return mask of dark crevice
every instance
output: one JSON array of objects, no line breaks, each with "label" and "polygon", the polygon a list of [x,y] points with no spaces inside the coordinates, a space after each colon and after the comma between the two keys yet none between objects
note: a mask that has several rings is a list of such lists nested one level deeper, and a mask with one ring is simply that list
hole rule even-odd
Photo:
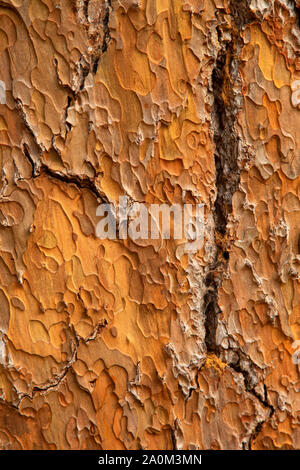
[{"label": "dark crevice", "polygon": [[34,399],[35,395],[39,394],[46,393],[51,390],[56,389],[62,382],[71,368],[73,364],[77,358],[77,353],[79,342],[75,337],[76,343],[72,342],[73,347],[70,360],[68,361],[60,374],[54,374],[52,381],[47,382],[43,385],[38,386],[38,385],[32,387],[30,393],[26,393],[20,392],[14,387],[15,390],[18,396],[18,400],[17,404],[9,404],[18,410],[22,401],[22,400],[26,398],[30,400]]},{"label": "dark crevice", "polygon": [[185,401],[188,401],[191,397],[194,390],[196,390],[196,388],[194,387],[190,387],[188,391],[188,393],[185,397]]},{"label": "dark crevice", "polygon": [[99,334],[107,327],[108,323],[109,322],[105,319],[103,320],[98,322],[98,323],[91,334],[88,337],[84,338],[80,337],[81,340],[85,343],[87,343],[96,339]]},{"label": "dark crevice", "polygon": [[216,344],[216,332],[218,320],[218,317],[221,312],[218,303],[218,289],[220,284],[217,277],[215,275],[213,266],[210,266],[210,270],[206,277],[205,281],[207,289],[204,297],[205,313],[205,328],[206,334],[205,339],[207,351],[216,353],[218,352],[218,348]]},{"label": "dark crevice", "polygon": [[217,195],[215,203],[215,221],[216,229],[222,237],[225,235],[228,216],[232,210],[232,197],[238,186],[239,180],[238,153],[238,139],[235,132],[235,112],[232,101],[232,93],[230,79],[228,75],[233,55],[233,44],[229,43],[225,49],[220,52],[217,59],[216,66],[213,71],[212,78],[214,101],[214,107],[213,112],[215,120],[215,130],[214,134],[215,148],[216,185],[217,189]]},{"label": "dark crevice", "polygon": [[[29,133],[31,137],[32,143],[32,144],[37,152],[41,152],[43,150],[40,144],[38,143],[37,138],[32,129],[28,121],[24,110],[22,101],[21,100],[17,98],[15,101],[15,105],[16,109],[19,113],[20,117]],[[28,148],[26,145],[27,152],[29,153]],[[24,146],[23,149],[24,151]]]},{"label": "dark crevice", "polygon": [[239,94],[240,80],[238,68],[239,64],[239,46],[241,42],[240,33],[246,23],[250,18],[242,8],[238,8],[241,2],[235,2],[231,4],[231,37],[230,41],[224,39],[222,27],[218,27],[217,31],[220,48],[212,74],[212,82],[213,106],[212,110],[215,152],[216,190],[216,197],[213,211],[214,217],[216,250],[213,262],[209,267],[205,282],[207,290],[204,299],[205,311],[206,345],[208,351],[218,353],[218,347],[216,343],[216,331],[220,312],[218,294],[218,289],[222,281],[223,276],[227,269],[229,258],[229,247],[226,234],[228,218],[232,211],[232,198],[239,185],[240,178],[239,155],[240,150],[239,139],[236,130],[236,116],[239,108],[237,98]]},{"label": "dark crevice", "polygon": [[[27,397],[32,399],[34,395],[39,393],[46,392],[49,390],[57,388],[66,376],[73,363],[76,359],[76,355],[77,351],[75,353],[75,359],[70,361],[70,362],[65,368],[61,375],[56,377],[54,381],[44,386],[38,387],[40,386],[34,386],[32,389],[32,396],[27,396]],[[24,398],[24,396],[21,397]]]},{"label": "dark crevice", "polygon": [[253,21],[257,19],[256,18],[255,14],[251,11],[250,6],[250,1],[248,0],[240,1],[242,0],[231,0],[230,3],[230,9],[231,15],[234,20],[234,23],[236,27],[239,34],[243,29],[245,25],[249,24]]},{"label": "dark crevice", "polygon": [[261,430],[263,426],[264,422],[259,422],[256,426],[250,437],[248,444],[247,450],[252,450],[252,444],[253,440],[257,437]]},{"label": "dark crevice", "polygon": [[242,374],[242,375],[244,379],[245,387],[246,391],[250,393],[255,396],[264,407],[269,409],[270,411],[270,417],[274,414],[275,410],[275,409],[272,404],[268,401],[267,389],[265,384],[263,384],[264,392],[264,397],[257,393],[254,386],[252,379],[248,371],[241,367],[239,362],[238,364],[229,364],[230,367],[236,372]]},{"label": "dark crevice", "polygon": [[60,85],[61,86],[67,90],[68,94],[70,94],[73,98],[74,99],[76,98],[76,94],[72,88],[71,88],[69,84],[65,83],[63,83],[59,75],[58,68],[58,60],[55,58],[54,57],[53,61],[55,69],[55,73],[56,73],[57,80]]},{"label": "dark crevice", "polygon": [[29,162],[32,168],[32,177],[36,178],[44,174],[51,178],[55,179],[67,184],[73,184],[81,190],[83,189],[87,189],[93,193],[97,199],[100,199],[102,203],[109,203],[107,198],[96,186],[95,182],[85,175],[72,175],[60,173],[51,169],[41,161],[38,166],[31,156],[26,144],[24,144],[23,147],[24,154]]},{"label": "dark crevice", "polygon": [[[98,323],[90,336],[86,338],[79,337],[71,324],[74,336],[75,344],[72,340],[73,349],[72,347],[72,355],[70,359],[64,368],[61,374],[55,374],[52,381],[50,381],[44,385],[38,386],[34,386],[32,389],[31,394],[27,393],[20,393],[18,403],[17,405],[11,404],[13,407],[18,409],[22,400],[25,398],[32,400],[35,395],[45,393],[49,391],[54,390],[62,383],[69,371],[73,372],[72,368],[74,363],[77,359],[77,354],[80,343],[87,343],[96,339],[103,329],[107,327],[108,323],[106,319]],[[0,401],[1,404],[1,398]]]},{"label": "dark crevice", "polygon": [[103,19],[103,29],[104,31],[103,36],[102,49],[102,53],[103,53],[107,50],[108,46],[109,43],[111,39],[109,25],[110,11],[112,7],[111,2],[111,0],[108,0],[106,7],[105,13]]},{"label": "dark crevice", "polygon": [[51,169],[46,165],[42,163],[40,167],[40,175],[44,173],[50,177],[58,180],[67,184],[73,184],[81,190],[86,189],[90,190],[96,197],[101,199],[101,202],[105,203],[109,203],[109,202],[105,195],[101,192],[99,190],[96,186],[94,181],[87,176],[83,175],[82,176],[76,175],[68,175],[61,173],[59,173]]},{"label": "dark crevice", "polygon": [[179,449],[177,441],[177,433],[182,433],[181,429],[180,428],[180,421],[176,418],[174,422],[174,428],[171,427],[170,430],[171,439],[172,443],[172,450],[177,450]]},{"label": "dark crevice", "polygon": [[79,22],[85,27],[87,33],[89,46],[88,56],[82,56],[82,60],[86,62],[87,66],[78,71],[77,74],[81,80],[79,90],[83,90],[84,86],[85,78],[90,71],[94,76],[98,69],[98,65],[102,54],[106,51],[111,40],[109,25],[110,15],[112,8],[111,0],[106,0],[98,7],[98,11],[95,10],[94,5],[91,5],[91,12],[89,8],[90,4],[89,0],[85,0],[82,2],[76,1],[76,11]]},{"label": "dark crevice", "polygon": [[[230,254],[230,241],[227,237],[227,226],[229,217],[232,212],[232,198],[240,183],[240,162],[248,156],[243,154],[240,139],[236,129],[237,114],[240,107],[239,100],[241,96],[241,87],[239,71],[239,57],[243,44],[241,33],[247,25],[256,19],[249,7],[249,1],[230,0],[231,26],[231,41],[222,41],[223,35],[220,26],[217,32],[221,46],[212,75],[212,89],[214,100],[212,113],[214,125],[215,158],[216,178],[216,197],[214,211],[216,253],[214,260],[210,267],[206,277],[206,284],[207,290],[204,298],[206,321],[205,320],[207,350],[211,351],[220,356],[222,351],[216,342],[216,331],[221,310],[219,304],[218,289],[227,270]],[[271,418],[275,410],[268,400],[267,390],[264,384],[264,398],[256,391],[257,379],[248,367],[243,367],[244,360],[242,351],[237,351],[238,359],[237,363],[228,365],[236,372],[242,374],[246,391],[254,396],[269,413],[267,420]],[[261,420],[251,435],[248,442],[243,444],[251,449],[251,444],[264,424]]]},{"label": "dark crevice", "polygon": [[85,80],[88,75],[90,71],[90,66],[89,64],[84,57],[81,57],[81,60],[79,61],[78,68],[78,74],[80,78],[79,92],[80,90],[81,92],[84,88],[85,84]]},{"label": "dark crevice", "polygon": [[262,429],[263,424],[271,419],[275,411],[274,406],[269,402],[268,397],[267,386],[263,383],[264,396],[263,397],[256,391],[255,386],[256,385],[253,381],[253,377],[250,375],[249,370],[245,369],[241,364],[242,360],[242,352],[238,350],[239,360],[237,363],[230,363],[229,365],[235,372],[240,374],[243,376],[245,388],[246,391],[254,396],[265,409],[269,410],[269,413],[267,419],[262,421],[259,421],[256,426],[250,437],[247,445],[249,450],[251,450],[252,443]]},{"label": "dark crevice", "polygon": [[228,266],[230,251],[229,241],[227,237],[227,228],[228,218],[232,211],[232,197],[238,188],[240,180],[240,170],[241,150],[240,139],[236,130],[236,118],[240,106],[239,101],[241,93],[241,88],[239,70],[239,55],[243,42],[241,36],[241,32],[248,23],[252,22],[255,18],[249,7],[249,1],[241,2],[237,0],[230,0],[231,26],[231,37],[229,41],[224,36],[222,26],[217,26],[217,32],[220,48],[212,75],[212,92],[214,101],[212,110],[215,150],[216,192],[216,197],[213,211],[214,217],[216,250],[214,259],[208,270],[205,281],[206,285],[206,293],[204,297],[205,314],[206,342],[207,350],[218,354],[219,349],[216,343],[216,332],[219,316],[221,312],[219,305],[218,290]]},{"label": "dark crevice", "polygon": [[100,57],[97,57],[93,59],[92,67],[92,71],[93,75],[96,75],[98,68],[99,61]]},{"label": "dark crevice", "polygon": [[172,450],[177,450],[177,446],[175,432],[173,428],[170,428],[170,432],[172,444]]},{"label": "dark crevice", "polygon": [[26,144],[23,144],[23,150],[24,154],[29,162],[32,168],[32,177],[35,178],[37,177],[39,173],[38,174],[38,169],[36,166],[35,162],[32,158],[30,154],[29,150]]},{"label": "dark crevice", "polygon": [[84,0],[83,7],[83,13],[85,17],[87,22],[89,21],[88,18],[88,10],[89,0]]},{"label": "dark crevice", "polygon": [[104,15],[103,13],[102,21],[103,37],[101,46],[99,50],[94,56],[92,60],[92,72],[94,76],[97,72],[99,63],[101,55],[105,53],[111,40],[111,38],[109,26],[109,22],[111,9],[112,9],[111,0],[108,0],[105,4]]},{"label": "dark crevice", "polygon": [[67,106],[66,110],[68,110],[71,105],[72,101],[72,97],[68,96],[67,99]]},{"label": "dark crevice", "polygon": [[0,405],[7,406],[5,407],[12,408],[14,410],[20,411],[19,408],[19,402],[17,405],[11,402],[9,402],[2,398],[0,398]]},{"label": "dark crevice", "polygon": [[67,100],[67,105],[65,109],[65,115],[64,117],[65,121],[66,131],[68,134],[71,130],[73,126],[67,121],[68,116],[68,112],[70,107],[73,102],[73,101],[72,97],[68,95]]},{"label": "dark crevice", "polygon": [[[38,161],[34,160],[31,155],[27,144],[23,142],[23,152],[32,169],[32,178],[36,178],[43,174],[70,185],[72,183],[77,186],[80,190],[84,189],[88,189],[95,195],[97,199],[100,199],[102,203],[110,203],[106,196],[96,185],[94,180],[85,175],[67,174],[61,173],[50,168],[43,162],[39,159]],[[43,150],[36,140],[36,137],[27,121],[25,113],[22,104],[20,100],[16,100],[16,108],[19,110],[21,117],[30,133],[37,151],[42,156]],[[68,103],[66,111],[72,102],[72,98],[68,96]],[[58,151],[53,147],[54,151]]]},{"label": "dark crevice", "polygon": [[298,1],[294,0],[294,7],[296,18],[297,27],[300,28],[300,8],[298,7],[297,2]]},{"label": "dark crevice", "polygon": [[249,1],[230,0],[231,26],[231,40],[226,42],[222,40],[222,32],[219,27],[218,33],[219,41],[222,45],[217,58],[215,67],[212,74],[212,85],[214,100],[214,104],[212,112],[214,124],[215,158],[217,195],[215,205],[215,219],[216,229],[223,238],[226,233],[226,228],[229,214],[232,212],[232,198],[238,187],[240,180],[240,168],[239,164],[240,144],[240,139],[236,131],[236,120],[239,107],[240,85],[239,63],[240,61],[239,56],[243,43],[241,33],[246,25],[255,20],[255,16],[249,8]]}]

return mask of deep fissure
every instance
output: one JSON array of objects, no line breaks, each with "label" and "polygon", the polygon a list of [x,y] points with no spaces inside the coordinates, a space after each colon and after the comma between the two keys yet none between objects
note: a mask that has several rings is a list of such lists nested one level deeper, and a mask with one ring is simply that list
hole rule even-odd
[{"label": "deep fissure", "polygon": [[[244,2],[234,0],[229,3],[232,21],[231,40],[223,45],[218,54],[212,76],[212,90],[214,101],[212,113],[214,121],[215,160],[216,178],[216,196],[214,210],[215,236],[216,251],[213,263],[210,266],[205,279],[206,293],[204,297],[205,313],[206,346],[208,351],[220,356],[221,350],[216,341],[216,331],[221,310],[219,303],[218,291],[228,267],[230,252],[230,242],[227,238],[227,228],[228,218],[232,211],[232,198],[238,188],[240,180],[240,140],[236,130],[236,122],[239,106],[237,100],[236,88],[240,87],[239,66],[240,61],[239,56],[242,45],[241,33],[244,27],[256,18],[250,9],[248,1]],[[275,410],[268,400],[267,389],[264,383],[264,397],[260,396],[255,390],[250,377],[246,370],[240,367],[240,360],[235,364],[227,364],[236,372],[242,374],[246,390],[255,396],[264,407],[270,410],[268,420],[274,415]],[[250,436],[249,441],[243,445],[251,449],[251,443],[263,425],[264,421],[259,421]],[[219,42],[222,37],[222,32],[218,30]]]}]

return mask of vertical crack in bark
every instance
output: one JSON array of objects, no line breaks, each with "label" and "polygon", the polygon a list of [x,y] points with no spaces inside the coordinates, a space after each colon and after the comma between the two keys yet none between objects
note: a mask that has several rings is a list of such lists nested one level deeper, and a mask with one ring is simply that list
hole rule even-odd
[{"label": "vertical crack in bark", "polygon": [[[107,49],[111,39],[109,25],[110,14],[112,9],[112,5],[111,0],[76,0],[75,5],[78,19],[81,24],[83,24],[87,31],[89,42],[89,48],[90,58],[88,59],[90,63],[85,64],[80,64],[82,71],[81,75],[82,77],[82,81],[79,89],[82,90],[84,86],[85,78],[90,71],[95,75],[97,73],[98,65],[101,56]],[[86,58],[82,56],[83,62],[86,62]]]},{"label": "vertical crack in bark", "polygon": [[[230,10],[232,22],[231,40],[223,45],[218,55],[212,78],[212,83],[214,99],[213,115],[214,125],[215,156],[216,176],[217,196],[215,204],[215,220],[216,230],[222,240],[225,236],[228,217],[232,210],[232,198],[238,187],[240,180],[240,168],[239,163],[241,150],[240,141],[236,128],[236,120],[241,101],[241,81],[239,71],[240,59],[239,57],[243,42],[241,38],[241,33],[245,26],[256,18],[248,7],[248,1],[242,1],[232,0],[230,3]],[[219,39],[222,40],[222,31],[219,30]]]},{"label": "vertical crack in bark", "polygon": [[83,13],[87,21],[88,21],[88,10],[89,0],[84,0],[83,3]]},{"label": "vertical crack in bark", "polygon": [[107,0],[104,4],[104,9],[101,17],[102,19],[102,29],[103,27],[102,36],[102,42],[99,53],[94,56],[92,63],[92,72],[94,75],[97,73],[100,56],[105,53],[111,40],[110,30],[109,25],[110,14],[112,9],[112,5],[111,0]]},{"label": "vertical crack in bark", "polygon": [[178,449],[177,446],[177,442],[175,432],[176,431],[172,428],[170,428],[171,439],[172,445],[172,450],[176,450]]},{"label": "vertical crack in bark", "polygon": [[[269,420],[271,419],[275,411],[275,408],[269,403],[267,393],[267,388],[265,384],[263,384],[264,388],[264,399],[262,399],[256,394],[255,390],[251,390],[251,393],[255,395],[258,400],[268,409],[270,410],[270,413],[268,419]],[[251,434],[248,442],[247,449],[248,450],[252,450],[252,443],[254,440],[258,435],[262,428],[265,421],[259,421],[256,426],[254,430]]]},{"label": "vertical crack in bark", "polygon": [[300,11],[299,2],[298,4],[297,0],[295,0],[293,1],[294,5],[294,11],[295,11],[297,27],[300,28]]},{"label": "vertical crack in bark", "polygon": [[109,43],[111,39],[109,26],[110,12],[112,8],[111,0],[108,0],[105,7],[105,15],[104,13],[102,24],[103,22],[103,36],[102,49],[102,53],[103,53],[107,50],[108,46]]},{"label": "vertical crack in bark", "polygon": [[[206,282],[207,291],[204,299],[206,323],[206,344],[208,351],[217,352],[216,337],[217,322],[220,311],[218,303],[218,290],[227,267],[229,256],[226,232],[228,217],[232,211],[232,198],[239,185],[240,177],[239,159],[240,149],[239,139],[236,129],[236,119],[240,101],[239,53],[241,48],[242,42],[240,34],[245,25],[253,19],[252,13],[247,8],[244,2],[231,1],[230,8],[232,21],[231,40],[226,42],[223,38],[223,43],[216,60],[216,64],[212,74],[212,90],[214,101],[212,112],[214,127],[216,182],[216,197],[214,211],[216,253],[213,264],[209,268],[205,283]],[[222,43],[223,32],[221,27],[217,27],[219,42]]]},{"label": "vertical crack in bark", "polygon": [[73,103],[73,96],[72,98],[69,94],[67,97],[67,104],[65,108],[64,119],[66,131],[66,135],[67,134],[71,131],[73,126],[72,126],[68,120],[68,115],[69,109]]},{"label": "vertical crack in bark", "polygon": [[[214,128],[216,182],[216,197],[214,210],[215,236],[216,251],[214,261],[209,267],[205,281],[207,290],[204,298],[205,310],[206,345],[208,351],[213,352],[219,356],[221,351],[216,342],[216,331],[221,310],[219,304],[218,291],[228,267],[230,242],[227,235],[227,227],[228,219],[232,211],[232,198],[238,188],[240,180],[240,163],[245,158],[239,136],[236,128],[237,116],[241,103],[241,81],[239,73],[240,55],[243,44],[241,33],[245,26],[257,18],[250,10],[248,1],[231,0],[230,5],[230,11],[232,20],[230,41],[224,41],[216,60],[216,64],[212,74],[212,88],[214,103],[212,112]],[[237,351],[238,357],[237,363],[228,365],[243,376],[245,388],[248,392],[254,395],[263,407],[269,410],[268,421],[272,416],[275,410],[269,402],[266,387],[264,383],[264,397],[257,393],[254,388],[258,381],[242,366],[242,362],[251,362],[250,358],[243,357],[242,351]],[[244,447],[251,449],[251,444],[263,425],[264,421],[260,420],[251,434],[248,441],[243,443]],[[222,41],[222,28],[217,28],[220,44]]]}]

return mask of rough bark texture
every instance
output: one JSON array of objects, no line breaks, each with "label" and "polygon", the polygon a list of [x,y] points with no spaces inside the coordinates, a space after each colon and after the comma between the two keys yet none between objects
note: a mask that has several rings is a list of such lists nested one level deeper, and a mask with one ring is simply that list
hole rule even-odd
[{"label": "rough bark texture", "polygon": [[[0,447],[7,449],[275,449],[300,448],[300,381],[293,346],[300,338],[300,114],[299,1],[279,0],[14,0],[0,0],[0,77],[4,94],[0,106],[1,171],[0,246]],[[96,208],[101,201],[116,203],[120,195],[127,195],[131,202],[205,204],[205,244],[197,254],[184,254],[177,240],[136,241],[100,240],[95,236]]]}]

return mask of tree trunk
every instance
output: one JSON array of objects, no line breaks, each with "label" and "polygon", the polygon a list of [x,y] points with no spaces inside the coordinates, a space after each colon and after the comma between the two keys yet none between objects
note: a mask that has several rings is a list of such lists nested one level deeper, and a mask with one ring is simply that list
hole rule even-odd
[{"label": "tree trunk", "polygon": [[[300,119],[299,0],[23,0],[0,1],[0,115],[1,163],[0,248],[0,448],[10,449],[300,449],[299,413],[300,315]],[[117,209],[120,196],[126,196],[131,207],[134,203],[204,206],[203,243],[194,251],[185,251],[177,238],[142,239],[97,237],[97,207],[104,202]]]}]

